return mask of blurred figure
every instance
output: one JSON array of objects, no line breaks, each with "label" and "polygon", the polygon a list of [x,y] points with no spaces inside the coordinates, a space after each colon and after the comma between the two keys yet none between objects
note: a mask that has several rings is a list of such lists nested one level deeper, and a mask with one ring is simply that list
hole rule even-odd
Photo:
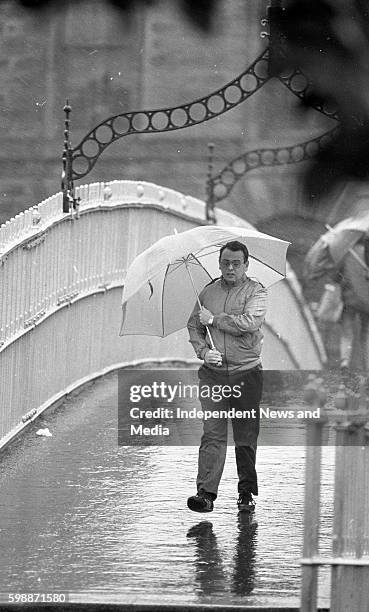
[{"label": "blurred figure", "polygon": [[340,352],[340,368],[346,370],[358,361],[357,356],[353,354],[355,336],[358,335],[360,346],[360,364],[365,373],[369,373],[369,214],[365,213],[344,220],[332,228],[315,243],[308,253],[305,260],[304,278],[305,282],[310,282],[318,279],[325,275],[332,279],[332,295],[338,284],[341,292],[342,306],[340,316],[336,318],[337,312],[337,304],[331,304],[331,314],[328,307],[325,312],[323,303],[317,317],[330,322],[338,321],[341,325]]},{"label": "blurred figure", "polygon": [[365,235],[351,250],[357,254],[367,267],[366,269],[353,257],[351,251],[346,255],[342,261],[342,265],[337,274],[336,279],[340,282],[342,289],[343,309],[341,321],[342,330],[340,342],[340,353],[341,361],[340,365],[342,369],[347,369],[352,362],[353,355],[352,350],[354,345],[355,333],[357,327],[361,345],[361,354],[363,368],[365,373],[369,373],[369,235]]}]

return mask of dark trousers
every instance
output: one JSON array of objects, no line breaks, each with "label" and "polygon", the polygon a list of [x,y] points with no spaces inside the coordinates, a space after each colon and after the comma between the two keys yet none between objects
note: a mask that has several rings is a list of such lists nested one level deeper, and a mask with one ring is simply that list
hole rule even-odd
[{"label": "dark trousers", "polygon": [[[204,411],[237,410],[250,412],[250,418],[232,418],[232,422],[238,478],[238,493],[250,492],[257,496],[258,492],[257,474],[255,465],[260,416],[259,408],[262,392],[263,375],[261,366],[236,374],[228,375],[219,373],[202,366],[199,371],[201,405]],[[214,500],[217,496],[218,489],[224,467],[227,449],[227,418],[211,418],[203,420],[203,433],[199,450],[197,484],[198,490],[202,488],[213,495]],[[234,393],[230,398],[212,399],[221,395],[221,389],[226,386],[241,391],[241,396],[236,398]],[[204,397],[208,388],[210,397]]]}]

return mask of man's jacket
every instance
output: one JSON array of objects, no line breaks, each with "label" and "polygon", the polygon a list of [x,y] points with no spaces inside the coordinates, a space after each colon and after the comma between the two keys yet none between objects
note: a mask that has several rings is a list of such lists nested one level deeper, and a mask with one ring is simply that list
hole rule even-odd
[{"label": "man's jacket", "polygon": [[[262,346],[263,334],[260,328],[265,318],[267,291],[260,283],[247,277],[234,286],[227,285],[223,279],[218,279],[207,285],[200,293],[200,303],[215,315],[213,324],[209,327],[216,349],[222,353],[222,366],[206,364],[208,368],[224,373],[234,373],[253,368],[260,363],[260,355]],[[191,343],[198,357],[204,360],[205,353],[211,346],[206,329],[199,321],[199,307],[197,303],[187,323]]]}]

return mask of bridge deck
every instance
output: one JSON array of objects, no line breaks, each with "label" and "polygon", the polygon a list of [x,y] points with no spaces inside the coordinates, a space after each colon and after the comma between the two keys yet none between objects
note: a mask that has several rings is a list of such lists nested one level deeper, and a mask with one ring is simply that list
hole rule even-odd
[{"label": "bridge deck", "polygon": [[[107,610],[113,605],[122,610],[135,610],[133,604],[180,610],[231,606],[230,610],[250,606],[260,610],[297,609],[299,603],[300,567],[303,521],[304,447],[260,446],[258,453],[258,467],[261,489],[254,523],[250,525],[239,519],[236,510],[236,479],[233,448],[229,449],[221,490],[213,514],[204,516],[191,513],[186,507],[186,497],[193,493],[197,458],[197,447],[117,447],[117,376],[112,374],[64,401],[57,409],[47,411],[3,452],[0,470],[0,483],[3,502],[0,507],[0,545],[2,550],[0,588],[1,593],[69,593],[71,602],[97,603]],[[323,520],[322,525],[323,554],[328,549],[332,491],[333,449],[328,447],[325,451]],[[327,606],[329,590],[328,569],[323,567],[320,594],[320,606]],[[53,437],[37,437],[36,430],[47,426]]]}]

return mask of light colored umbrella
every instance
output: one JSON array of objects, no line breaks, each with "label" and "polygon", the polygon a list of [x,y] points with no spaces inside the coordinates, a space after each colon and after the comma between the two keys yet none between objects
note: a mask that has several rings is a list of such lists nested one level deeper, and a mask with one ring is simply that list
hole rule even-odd
[{"label": "light colored umbrella", "polygon": [[253,229],[246,228],[211,226],[199,226],[183,232],[163,237],[135,258],[129,268],[124,282],[123,299],[123,319],[120,335],[132,335],[143,334],[163,337],[185,327],[199,293],[212,279],[219,277],[219,248],[230,241],[237,240],[247,246],[251,258],[247,276],[256,278],[266,287],[272,285],[285,277],[286,269],[286,253],[289,243]]},{"label": "light colored umbrella", "polygon": [[333,227],[327,226],[328,232],[322,237],[328,247],[333,260],[337,265],[343,258],[361,238],[365,234],[369,232],[369,212],[364,212],[359,215],[352,217],[343,220]]},{"label": "light colored umbrella", "polygon": [[349,252],[361,267],[367,270],[366,264],[353,249],[356,244],[365,234],[369,233],[369,211],[343,220],[333,227],[326,225],[328,231],[320,237],[318,241],[312,246],[307,255],[305,261],[305,269],[304,276],[308,279],[315,279],[327,272],[335,270]]}]

